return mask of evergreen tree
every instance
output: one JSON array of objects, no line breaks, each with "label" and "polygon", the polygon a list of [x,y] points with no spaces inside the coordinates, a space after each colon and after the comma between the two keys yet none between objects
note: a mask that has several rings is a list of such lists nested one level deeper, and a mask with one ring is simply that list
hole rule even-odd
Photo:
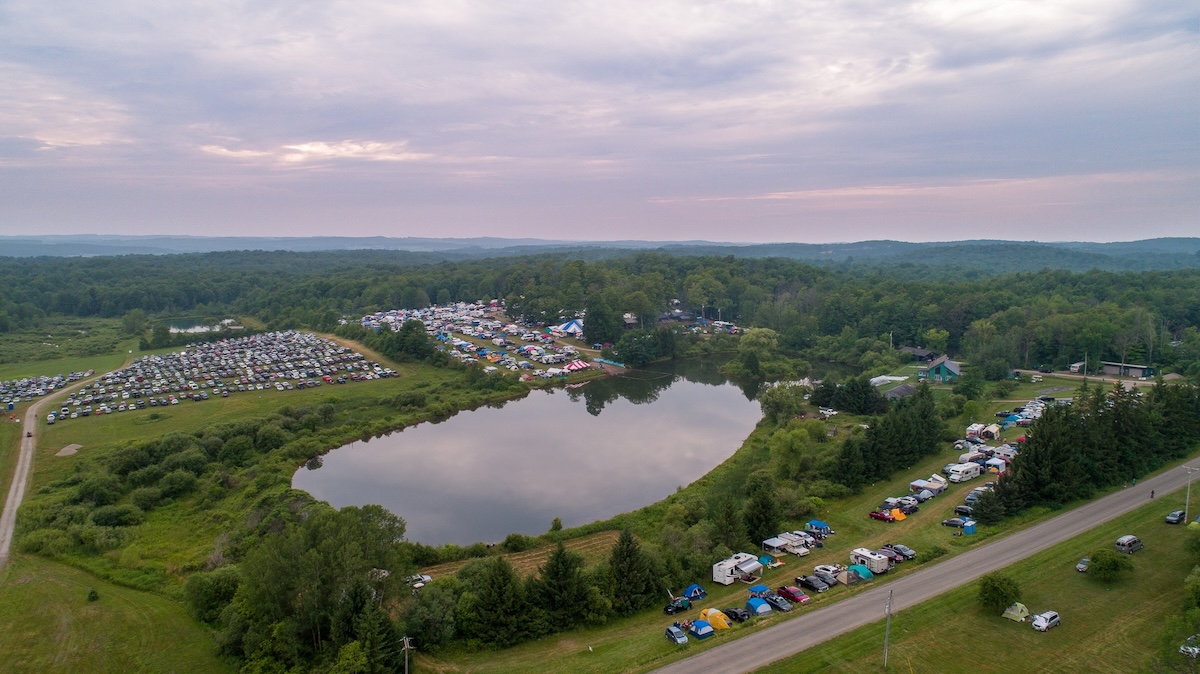
[{"label": "evergreen tree", "polygon": [[867,446],[866,440],[861,436],[852,436],[844,441],[835,463],[833,479],[851,489],[856,491],[866,484],[868,477],[868,468],[865,457]]},{"label": "evergreen tree", "polygon": [[530,602],[545,612],[550,626],[553,631],[567,630],[579,624],[584,616],[584,607],[587,602],[589,589],[583,572],[584,560],[580,555],[567,550],[561,541],[547,560],[544,566],[539,569],[539,576],[530,582]]},{"label": "evergreen tree", "polygon": [[613,609],[618,615],[629,616],[650,605],[658,591],[657,584],[651,562],[629,530],[625,529],[621,533],[611,552],[610,558],[613,586]]},{"label": "evergreen tree", "polygon": [[779,529],[781,518],[780,508],[774,493],[774,489],[769,486],[765,485],[756,488],[752,491],[745,505],[743,517],[747,533],[752,541],[759,542],[775,535]]},{"label": "evergreen tree", "polygon": [[458,619],[459,627],[468,638],[478,639],[482,643],[500,647],[512,646],[524,640],[527,634],[524,621],[513,619],[527,614],[528,608],[523,585],[510,563],[501,556],[482,561],[481,572],[459,602]]},{"label": "evergreen tree", "polygon": [[736,550],[742,547],[746,542],[746,534],[741,517],[733,499],[725,499],[720,505],[713,523],[713,540],[717,543],[723,545],[731,550]]}]

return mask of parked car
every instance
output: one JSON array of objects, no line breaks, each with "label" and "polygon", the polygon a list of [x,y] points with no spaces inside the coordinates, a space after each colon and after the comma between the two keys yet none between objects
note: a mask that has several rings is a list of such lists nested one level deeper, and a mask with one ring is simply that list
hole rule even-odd
[{"label": "parked car", "polygon": [[819,579],[831,588],[838,585],[838,581],[834,575],[824,572],[814,570],[813,575]]},{"label": "parked car", "polygon": [[950,463],[945,465],[941,471],[944,475],[949,475],[952,468],[960,464],[956,462]]},{"label": "parked car", "polygon": [[973,512],[973,507],[968,505],[961,505],[954,508],[954,513],[956,516],[960,516],[968,518],[972,516]]},{"label": "parked car", "polygon": [[1088,570],[1090,562],[1090,556],[1086,556],[1077,563],[1076,568],[1077,572],[1086,573]]},{"label": "parked car", "polygon": [[824,565],[817,565],[814,570],[820,572],[827,573],[835,576],[846,570],[846,567],[840,564],[826,564]]},{"label": "parked car", "polygon": [[905,503],[899,507],[900,511],[906,515],[910,515],[915,513],[919,511],[919,506],[916,504],[909,504]]},{"label": "parked car", "polygon": [[671,615],[685,611],[691,608],[690,600],[686,597],[675,597],[665,606],[663,610],[666,614]]},{"label": "parked car", "polygon": [[1032,624],[1033,629],[1044,632],[1060,624],[1060,615],[1053,611],[1047,611],[1033,617]]},{"label": "parked car", "polygon": [[1185,513],[1181,510],[1176,510],[1168,514],[1165,519],[1165,522],[1169,524],[1179,524],[1183,522],[1185,518]]},{"label": "parked car", "polygon": [[898,552],[892,549],[884,547],[876,551],[878,553],[890,559],[894,563],[901,562],[905,560],[904,556]]},{"label": "parked car", "polygon": [[888,512],[882,511],[872,511],[869,513],[869,517],[874,519],[879,520],[886,522],[894,522],[896,518]]},{"label": "parked car", "polygon": [[960,528],[964,527],[965,523],[964,519],[958,517],[947,519],[942,521],[941,525],[951,527]]},{"label": "parked car", "polygon": [[1193,658],[1197,658],[1200,657],[1200,634],[1194,634],[1186,639],[1183,645],[1180,646],[1179,651],[1182,655]]},{"label": "parked car", "polygon": [[806,603],[811,599],[800,588],[793,586],[784,586],[777,589],[778,594],[789,601],[801,604]]},{"label": "parked car", "polygon": [[684,631],[675,625],[671,625],[666,628],[665,633],[667,640],[676,645],[682,645],[688,643],[688,638]]},{"label": "parked car", "polygon": [[423,585],[432,581],[432,577],[424,574],[418,574],[407,577],[404,582],[410,587],[419,585]]},{"label": "parked car", "polygon": [[818,578],[818,577],[810,575],[811,576],[796,577],[796,583],[803,587],[808,588],[817,593],[822,593],[828,590],[829,586]]},{"label": "parked car", "polygon": [[750,618],[749,612],[741,608],[728,608],[721,610],[729,619],[739,623],[746,621]]},{"label": "parked car", "polygon": [[914,550],[902,544],[887,544],[882,547],[893,550],[903,556],[907,560],[911,560],[916,558],[917,554]]},{"label": "parked car", "polygon": [[774,592],[768,592],[760,597],[774,609],[781,612],[790,612],[793,608],[792,604],[780,595]]}]

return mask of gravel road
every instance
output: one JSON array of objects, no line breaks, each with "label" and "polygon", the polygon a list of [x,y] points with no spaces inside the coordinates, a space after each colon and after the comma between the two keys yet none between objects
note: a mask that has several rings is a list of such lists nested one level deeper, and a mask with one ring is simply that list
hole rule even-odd
[{"label": "gravel road", "polygon": [[1154,477],[1035,525],[927,567],[897,580],[880,584],[866,592],[665,666],[657,671],[674,674],[702,672],[740,673],[753,671],[857,628],[883,619],[888,592],[894,592],[893,612],[908,608],[973,580],[985,574],[1005,567],[1126,513],[1149,502],[1151,489],[1161,496],[1185,486],[1189,472],[1176,467]]}]

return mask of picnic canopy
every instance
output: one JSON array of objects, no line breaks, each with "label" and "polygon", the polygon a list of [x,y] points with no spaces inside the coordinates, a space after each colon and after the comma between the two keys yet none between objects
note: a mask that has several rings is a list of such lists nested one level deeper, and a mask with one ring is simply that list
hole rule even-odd
[{"label": "picnic canopy", "polygon": [[1005,610],[1002,616],[1004,618],[1018,622],[1022,622],[1031,614],[1024,604],[1017,602]]},{"label": "picnic canopy", "polygon": [[711,624],[704,620],[694,620],[689,632],[698,639],[704,639],[713,635],[715,631]]},{"label": "picnic canopy", "polygon": [[761,598],[753,597],[748,600],[746,604],[746,610],[753,615],[759,616],[771,614],[772,610],[771,606],[762,599]]},{"label": "picnic canopy", "polygon": [[723,612],[715,608],[706,608],[701,611],[700,618],[713,626],[716,630],[729,629],[731,626],[729,619]]},{"label": "picnic canopy", "polygon": [[693,601],[705,598],[708,595],[703,587],[695,583],[688,586],[684,591],[683,596],[684,596]]},{"label": "picnic canopy", "polygon": [[749,587],[749,592],[752,596],[756,596],[767,593],[771,590],[768,585],[762,584],[757,584]]},{"label": "picnic canopy", "polygon": [[569,334],[578,335],[583,334],[583,319],[572,319],[556,327],[562,332]]},{"label": "picnic canopy", "polygon": [[564,366],[563,369],[569,371],[577,371],[586,369],[590,368],[590,364],[588,362],[580,360],[576,360],[569,363]]}]

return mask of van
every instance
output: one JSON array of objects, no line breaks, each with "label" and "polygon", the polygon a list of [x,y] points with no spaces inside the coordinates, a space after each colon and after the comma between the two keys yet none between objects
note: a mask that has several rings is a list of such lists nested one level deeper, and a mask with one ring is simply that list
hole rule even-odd
[{"label": "van", "polygon": [[1140,539],[1132,535],[1124,535],[1118,539],[1115,545],[1116,551],[1127,554],[1132,554],[1137,551],[1143,549],[1143,544]]}]

